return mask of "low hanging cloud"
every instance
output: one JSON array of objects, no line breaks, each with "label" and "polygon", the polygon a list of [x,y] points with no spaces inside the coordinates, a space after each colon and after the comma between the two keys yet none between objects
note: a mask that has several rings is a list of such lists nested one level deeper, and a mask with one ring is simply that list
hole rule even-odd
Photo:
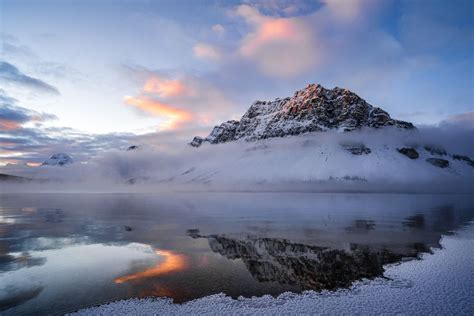
[{"label": "low hanging cloud", "polygon": [[27,75],[22,72],[14,65],[4,61],[0,61],[0,79],[7,83],[36,90],[36,91],[58,95],[60,94],[57,88],[41,80]]},{"label": "low hanging cloud", "polygon": [[[119,150],[103,151],[86,164],[75,163],[64,168],[17,168],[15,175],[26,176],[38,179],[61,180],[60,182],[39,183],[42,191],[46,186],[53,190],[61,189],[114,190],[118,188],[135,191],[155,189],[239,190],[299,190],[344,191],[348,189],[357,191],[398,192],[407,190],[411,192],[431,192],[472,193],[473,168],[463,161],[454,159],[453,154],[472,155],[468,138],[459,138],[459,133],[452,129],[441,130],[437,127],[414,130],[402,130],[391,128],[358,130],[348,133],[342,133],[335,130],[294,136],[270,138],[253,142],[232,142],[217,145],[207,144],[197,148],[186,145],[174,147],[174,152],[148,147],[140,147],[133,151]],[[443,159],[449,160],[452,168],[442,169],[433,166],[424,160],[432,155],[423,147],[428,146],[446,150],[448,154]],[[371,154],[355,156],[343,148],[345,144],[363,144],[372,150]],[[399,153],[396,148],[407,147],[416,147],[420,155],[419,159],[411,160]],[[160,138],[160,133],[146,137]],[[0,172],[14,169],[5,166]],[[32,188],[37,185],[31,182]]]}]

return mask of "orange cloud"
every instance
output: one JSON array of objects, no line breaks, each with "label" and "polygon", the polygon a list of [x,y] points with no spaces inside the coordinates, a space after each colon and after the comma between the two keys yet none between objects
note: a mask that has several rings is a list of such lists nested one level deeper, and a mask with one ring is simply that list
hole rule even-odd
[{"label": "orange cloud", "polygon": [[0,130],[15,130],[20,128],[22,126],[17,122],[12,121],[5,119],[0,119]]},{"label": "orange cloud", "polygon": [[145,278],[155,277],[184,270],[189,266],[187,257],[183,255],[177,254],[171,251],[161,250],[157,250],[155,253],[164,257],[164,261],[153,267],[140,272],[120,277],[115,279],[115,283],[122,283],[133,280]]},{"label": "orange cloud", "polygon": [[192,120],[193,116],[191,112],[184,110],[178,109],[170,105],[166,104],[154,99],[144,96],[139,96],[135,97],[129,96],[124,96],[124,102],[129,105],[133,106],[143,111],[151,114],[158,117],[163,117],[168,120],[160,128],[165,129],[171,130],[179,128],[183,124]]},{"label": "orange cloud", "polygon": [[36,162],[28,162],[27,165],[29,166],[38,167],[38,166],[42,165],[42,163]]},{"label": "orange cloud", "polygon": [[146,75],[141,91],[136,95],[123,97],[124,104],[138,109],[144,113],[160,118],[158,129],[159,131],[195,128],[199,125],[212,123],[219,121],[228,117],[228,111],[235,106],[228,98],[227,94],[208,82],[203,78],[184,74],[179,77],[172,77],[148,70],[140,73],[141,76]]},{"label": "orange cloud", "polygon": [[143,88],[143,92],[149,93],[156,94],[161,97],[173,97],[183,95],[186,91],[185,85],[181,81],[177,80],[170,80],[164,79],[157,77],[153,77],[148,79],[145,84]]}]

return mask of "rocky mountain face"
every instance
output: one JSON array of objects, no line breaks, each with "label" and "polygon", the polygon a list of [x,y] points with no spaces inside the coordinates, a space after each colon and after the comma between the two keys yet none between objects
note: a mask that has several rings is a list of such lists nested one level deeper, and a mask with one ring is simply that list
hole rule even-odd
[{"label": "rocky mountain face", "polygon": [[64,153],[58,153],[51,156],[51,157],[44,162],[43,161],[42,166],[46,165],[51,166],[62,166],[66,165],[71,164],[74,162],[72,158],[68,155]]},{"label": "rocky mountain face", "polygon": [[380,108],[371,105],[354,93],[346,89],[339,88],[327,89],[318,84],[310,84],[305,88],[297,92],[291,97],[269,101],[255,101],[239,121],[231,120],[214,127],[211,133],[205,138],[196,136],[189,145],[197,147],[206,142],[213,144],[222,143],[242,139],[250,141],[274,137],[280,137],[310,132],[315,132],[333,129],[345,131],[350,131],[364,127],[378,128],[386,126],[393,126],[406,129],[414,129],[413,123],[392,119],[389,114]]}]

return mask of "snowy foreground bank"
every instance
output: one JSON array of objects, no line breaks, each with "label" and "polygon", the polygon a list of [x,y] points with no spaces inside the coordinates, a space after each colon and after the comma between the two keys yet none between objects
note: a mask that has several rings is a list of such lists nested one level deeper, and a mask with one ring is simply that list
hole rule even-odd
[{"label": "snowy foreground bank", "polygon": [[465,315],[474,315],[474,221],[471,225],[461,228],[454,236],[444,236],[441,241],[443,248],[435,250],[433,254],[425,254],[422,260],[414,260],[387,267],[385,275],[390,280],[380,279],[356,282],[351,289],[320,293],[308,292],[301,294],[285,293],[276,298],[268,296],[248,299],[244,298],[234,300],[222,294],[214,295],[195,300],[179,305],[167,299],[131,299],[82,310],[73,315],[135,315],[172,314],[207,314],[211,315],[236,314],[367,314],[380,314]]}]

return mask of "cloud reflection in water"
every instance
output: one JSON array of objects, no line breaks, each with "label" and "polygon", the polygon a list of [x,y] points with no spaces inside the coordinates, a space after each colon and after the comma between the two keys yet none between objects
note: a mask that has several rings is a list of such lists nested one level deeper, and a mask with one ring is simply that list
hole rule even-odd
[{"label": "cloud reflection in water", "polygon": [[171,273],[182,271],[189,267],[189,261],[187,257],[183,255],[175,253],[171,251],[165,250],[157,250],[154,252],[158,255],[163,256],[164,260],[155,266],[146,270],[132,274],[116,278],[114,281],[119,284],[133,280],[145,278],[149,278]]}]

